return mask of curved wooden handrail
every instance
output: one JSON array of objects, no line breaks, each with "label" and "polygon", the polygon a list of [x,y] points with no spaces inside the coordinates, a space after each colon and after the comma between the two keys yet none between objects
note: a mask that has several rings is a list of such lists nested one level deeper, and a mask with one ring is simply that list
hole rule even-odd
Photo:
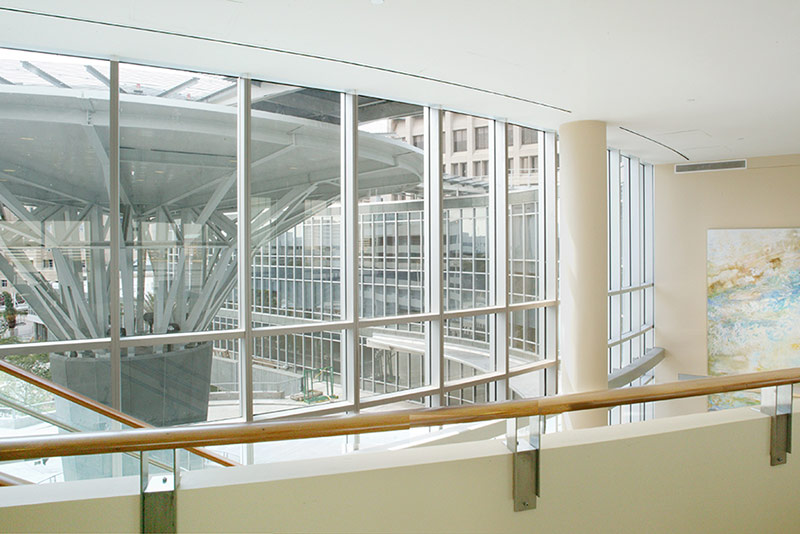
[{"label": "curved wooden handrail", "polygon": [[64,456],[177,448],[311,438],[407,429],[412,427],[431,426],[540,415],[560,414],[565,412],[610,407],[619,405],[675,399],[755,388],[792,384],[800,381],[800,367],[782,370],[709,378],[656,385],[581,393],[489,404],[388,412],[277,422],[265,422],[222,424],[203,426],[142,429],[110,433],[86,433],[55,436],[12,438],[0,441],[0,461],[35,458],[45,456]]},{"label": "curved wooden handrail", "polygon": [[[136,429],[150,429],[155,427],[150,424],[128,415],[55,383],[11,364],[0,358],[0,371],[8,374],[78,405],[116,421]],[[188,448],[191,452],[225,467],[240,465],[235,462],[215,453],[201,449]]]},{"label": "curved wooden handrail", "polygon": [[6,473],[0,473],[0,486],[7,486],[28,485],[32,484],[31,482],[14,476]]}]

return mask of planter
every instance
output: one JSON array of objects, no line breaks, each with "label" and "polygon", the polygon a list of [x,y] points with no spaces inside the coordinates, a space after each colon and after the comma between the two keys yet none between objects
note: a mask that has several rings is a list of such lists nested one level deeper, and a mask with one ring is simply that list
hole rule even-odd
[{"label": "planter", "polygon": [[[121,363],[122,411],[157,427],[199,422],[207,420],[212,354],[212,343],[204,343],[157,353],[153,348],[137,349],[136,354],[122,356]],[[110,406],[110,360],[108,355],[70,357],[59,354],[50,354],[50,360],[52,377],[55,382]],[[107,421],[100,421],[95,414],[70,403],[58,403],[57,412],[60,419],[83,430],[103,430]]]}]

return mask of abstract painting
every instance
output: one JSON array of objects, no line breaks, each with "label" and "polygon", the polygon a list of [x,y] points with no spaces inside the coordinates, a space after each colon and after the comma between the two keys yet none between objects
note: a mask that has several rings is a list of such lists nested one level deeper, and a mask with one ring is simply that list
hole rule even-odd
[{"label": "abstract painting", "polygon": [[[708,369],[709,375],[725,375],[800,366],[800,229],[724,229],[708,231],[707,252],[707,301]],[[709,396],[709,408],[713,410],[759,403],[759,394],[754,392],[740,392],[731,394]]]}]

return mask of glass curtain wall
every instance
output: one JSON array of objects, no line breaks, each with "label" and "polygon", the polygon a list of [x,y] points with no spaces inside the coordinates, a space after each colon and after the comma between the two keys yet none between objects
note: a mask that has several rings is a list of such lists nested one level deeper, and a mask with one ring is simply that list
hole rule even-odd
[{"label": "glass curtain wall", "polygon": [[[609,343],[608,347],[609,373],[622,369],[644,356],[654,346],[653,219],[653,166],[640,162],[637,158],[622,155],[616,150],[608,150],[609,203]],[[653,404],[646,404],[616,407],[610,410],[609,422],[613,424],[638,421],[653,418]],[[627,386],[636,386],[652,383],[655,377],[652,368]]]},{"label": "glass curtain wall", "polygon": [[[555,392],[555,381],[541,378],[556,365],[555,136],[502,122],[394,101],[232,77],[128,64],[3,51],[0,59],[0,110],[0,147],[0,282],[27,316],[1,334],[0,357],[36,360],[40,373],[158,426],[235,418],[278,418],[303,412],[321,414],[393,407],[468,403]],[[84,390],[64,377],[78,376]]]}]

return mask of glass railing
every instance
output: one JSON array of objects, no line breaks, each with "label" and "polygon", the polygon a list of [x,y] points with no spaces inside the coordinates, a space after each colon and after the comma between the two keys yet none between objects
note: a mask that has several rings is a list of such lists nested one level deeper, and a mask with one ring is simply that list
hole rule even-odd
[{"label": "glass railing", "polygon": [[[15,437],[52,435],[85,432],[114,432],[135,428],[96,411],[71,401],[15,376],[0,372],[0,439]],[[0,472],[35,484],[66,481],[138,475],[140,471],[140,455],[137,451],[121,454],[112,454],[34,459],[0,463]],[[156,451],[148,456],[150,474],[169,473],[173,471],[174,457],[171,451]],[[189,451],[181,450],[178,455],[180,470],[199,469],[216,464]]]}]

